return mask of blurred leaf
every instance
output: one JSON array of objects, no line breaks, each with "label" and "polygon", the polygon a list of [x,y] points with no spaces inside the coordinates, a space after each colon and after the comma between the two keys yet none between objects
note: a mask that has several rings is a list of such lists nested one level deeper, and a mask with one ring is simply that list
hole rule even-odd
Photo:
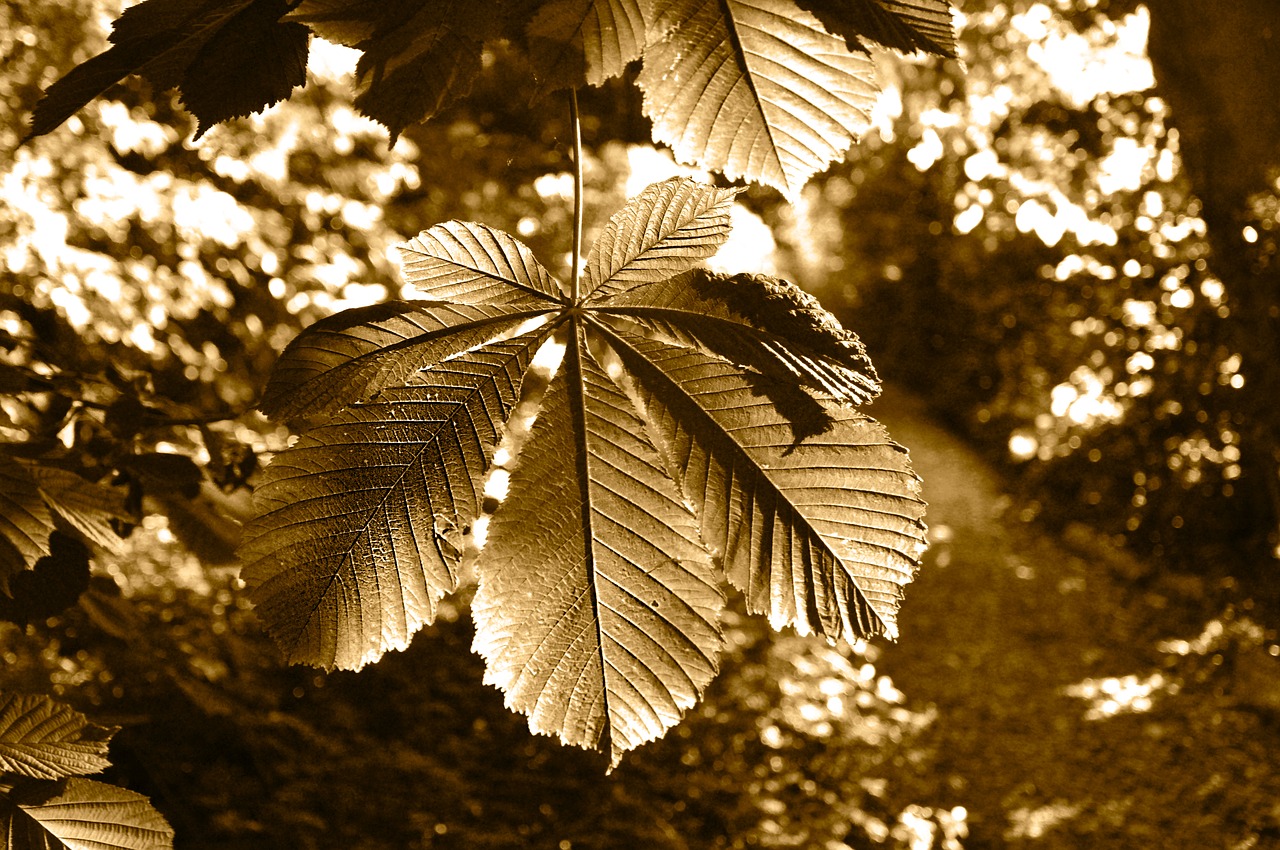
[{"label": "blurred leaf", "polygon": [[116,729],[92,725],[83,714],[47,696],[0,692],[0,771],[32,778],[52,780],[72,776],[98,773],[110,765],[107,755],[109,741]]},{"label": "blurred leaf", "polygon": [[201,469],[189,456],[168,452],[146,452],[129,457],[123,464],[123,468],[134,474],[141,483],[145,494],[154,495],[158,493],[176,493],[193,500],[199,493],[204,474]]},{"label": "blurred leaf", "polygon": [[49,554],[49,536],[54,528],[52,517],[28,468],[5,452],[0,451],[0,592],[8,593],[11,581],[18,573],[33,566],[37,560]]},{"label": "blurred leaf", "polygon": [[675,0],[666,12],[675,23],[662,41],[647,48],[639,83],[644,92],[644,112],[653,122],[653,138],[671,145],[679,160],[724,172],[730,179],[742,178],[771,186],[794,199],[810,176],[841,156],[866,128],[878,92],[874,65],[866,55],[849,51],[843,39],[827,33],[817,19],[790,0]]},{"label": "blurred leaf", "polygon": [[126,488],[106,486],[89,481],[71,471],[46,465],[32,465],[30,470],[45,500],[56,512],[89,541],[113,552],[120,552],[122,540],[114,530],[112,522],[136,524],[140,519],[136,513],[128,509],[126,502],[128,494]]},{"label": "blurred leaf", "polygon": [[145,796],[118,787],[80,778],[71,778],[58,781],[24,780],[17,782],[6,796],[0,796],[0,832],[8,837],[8,850],[158,850],[172,847],[173,830]]}]

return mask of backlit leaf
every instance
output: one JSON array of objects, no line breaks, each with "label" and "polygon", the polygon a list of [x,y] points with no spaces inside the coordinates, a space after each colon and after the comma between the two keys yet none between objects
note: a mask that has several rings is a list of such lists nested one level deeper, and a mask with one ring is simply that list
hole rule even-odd
[{"label": "backlit leaf", "polygon": [[271,417],[289,422],[325,416],[347,405],[372,399],[382,388],[404,382],[412,373],[507,333],[541,312],[513,306],[478,306],[415,302],[391,302],[343,312],[318,322],[289,344],[277,363],[259,407]]},{"label": "backlit leaf", "polygon": [[639,58],[646,41],[645,0],[552,0],[543,5],[528,27],[531,60],[542,87],[549,90],[565,87],[578,87],[585,83],[599,85],[609,78],[621,75],[631,61]]},{"label": "backlit leaf", "polygon": [[57,779],[70,776],[97,773],[109,766],[107,755],[109,740],[116,730],[93,725],[79,712],[46,696],[0,692],[0,771],[38,779]]},{"label": "backlit leaf", "polygon": [[7,850],[159,850],[173,847],[173,830],[145,796],[119,787],[81,778],[71,778],[58,781],[22,780],[5,796],[0,796],[0,832],[8,838]]},{"label": "backlit leaf", "polygon": [[846,330],[809,295],[788,282],[756,275],[738,275],[730,277],[698,270],[659,282],[632,288],[600,303],[598,312],[616,326],[623,321],[675,344],[696,348],[779,379],[789,378],[837,400],[852,404],[869,403],[879,392],[879,379],[857,336]]},{"label": "backlit leaf", "polygon": [[527,247],[504,232],[477,223],[452,221],[432,227],[399,248],[404,278],[431,299],[470,305],[496,305],[546,308],[558,304],[563,298],[558,282],[537,260]]},{"label": "backlit leaf", "polygon": [[240,555],[246,565],[242,574],[270,631],[291,661],[354,670],[391,648],[402,649],[419,627],[434,620],[437,600],[455,589],[463,531],[480,515],[483,479],[505,422],[519,398],[522,376],[546,335],[532,334],[490,344],[425,371],[399,387],[385,389],[376,401],[347,408],[272,460],[254,498],[260,515],[246,527]]},{"label": "backlit leaf", "polygon": [[673,0],[666,14],[676,23],[661,42],[647,48],[639,83],[644,91],[644,111],[653,121],[654,138],[671,145],[679,159],[724,172],[730,179],[741,177],[775,187],[790,197],[797,195],[809,177],[842,156],[867,125],[878,89],[872,60],[860,53],[850,52],[843,38],[829,34],[815,17],[789,0]]},{"label": "backlit leaf", "polygon": [[911,580],[924,547],[923,503],[905,451],[890,440],[883,427],[865,415],[843,407],[828,407],[829,428],[798,443],[793,439],[791,426],[756,389],[749,378],[724,361],[660,342],[628,337],[616,337],[623,360],[634,376],[671,471],[698,512],[704,540],[722,560],[729,580],[745,594],[750,611],[767,614],[775,628],[793,624],[799,632],[852,639],[879,634],[897,636],[896,614],[904,585]]},{"label": "backlit leaf", "polygon": [[715,672],[721,641],[716,621],[723,602],[695,524],[628,400],[586,349],[583,334],[576,332],[562,368],[551,384],[505,501],[492,522],[473,610],[477,625],[475,648],[488,661],[486,680],[506,691],[508,706],[529,714],[531,728],[583,747],[605,746],[615,766],[624,752],[661,735],[695,702]]},{"label": "backlit leaf", "polygon": [[[268,629],[292,661],[353,668],[405,644],[461,579],[465,531],[477,523],[499,439],[517,460],[476,560],[475,647],[510,707],[528,715],[531,728],[575,745],[608,749],[610,763],[671,727],[700,696],[717,669],[722,580],[743,590],[750,610],[832,640],[895,633],[898,604],[923,547],[923,505],[906,454],[876,422],[852,408],[879,390],[874,371],[856,337],[792,284],[764,277],[711,275],[693,267],[725,241],[732,193],[675,179],[649,187],[611,219],[586,262],[585,299],[571,304],[562,287],[518,240],[483,225],[453,222],[431,228],[401,248],[404,277],[438,300],[349,311],[307,329],[283,356],[263,406],[304,428],[298,442],[271,461],[255,496],[259,515],[245,529],[243,574]],[[517,410],[536,410],[531,430],[507,424]]]},{"label": "backlit leaf", "polygon": [[729,210],[736,192],[716,189],[685,178],[674,178],[650,186],[628,202],[610,220],[589,253],[584,284],[589,301],[597,301],[636,284],[663,280],[691,269],[701,260],[714,255],[727,239],[730,227]]}]

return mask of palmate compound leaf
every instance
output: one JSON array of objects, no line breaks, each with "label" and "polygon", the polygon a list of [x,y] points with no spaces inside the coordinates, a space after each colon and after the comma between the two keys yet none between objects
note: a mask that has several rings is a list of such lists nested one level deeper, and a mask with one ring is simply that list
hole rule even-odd
[{"label": "palmate compound leaf", "polygon": [[109,766],[107,755],[109,741],[115,730],[91,724],[83,714],[44,695],[0,692],[0,773],[8,773],[38,779],[56,779],[99,772]]},{"label": "palmate compound leaf", "polygon": [[[581,300],[575,304],[517,240],[475,224],[439,225],[401,248],[407,277],[436,299],[421,306],[440,322],[428,332],[405,304],[333,319],[303,333],[287,355],[279,395],[332,380],[299,442],[275,457],[256,496],[261,515],[245,530],[245,576],[269,629],[293,661],[353,668],[406,641],[455,583],[462,530],[475,520],[491,454],[539,345],[552,335],[566,347],[477,561],[476,648],[488,661],[487,680],[504,689],[509,705],[529,715],[532,728],[581,746],[607,746],[611,761],[670,727],[696,701],[717,667],[721,576],[745,591],[750,609],[832,638],[895,633],[896,606],[923,544],[922,505],[905,453],[871,420],[846,405],[873,395],[878,385],[859,344],[811,299],[781,281],[690,272],[728,236],[727,193],[680,179],[651,187],[616,214],[588,260]],[[503,329],[481,345],[469,337],[441,362],[435,342],[414,346],[415,333],[441,340],[475,330],[463,307],[546,317],[542,326]]]},{"label": "palmate compound leaf", "polygon": [[844,38],[827,33],[818,19],[791,0],[670,0],[663,19],[671,25],[662,40],[646,48],[639,83],[644,92],[644,112],[653,122],[653,138],[671,145],[679,159],[776,188],[789,197],[796,197],[810,176],[841,157],[866,127],[878,90],[873,62],[863,53],[849,50]]},{"label": "palmate compound leaf", "polygon": [[18,780],[0,799],[0,833],[7,839],[6,850],[164,850],[173,846],[173,829],[145,796],[119,787],[76,777],[57,781]]}]

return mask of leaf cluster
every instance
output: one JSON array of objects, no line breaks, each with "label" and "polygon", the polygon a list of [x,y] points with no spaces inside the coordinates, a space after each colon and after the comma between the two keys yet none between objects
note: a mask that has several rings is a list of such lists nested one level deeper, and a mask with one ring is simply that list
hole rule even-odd
[{"label": "leaf cluster", "polygon": [[469,93],[497,44],[509,46],[529,66],[539,92],[601,84],[640,62],[638,81],[655,140],[671,145],[678,158],[796,195],[810,176],[841,156],[866,127],[878,87],[869,46],[956,56],[950,9],[946,0],[526,0],[502,0],[480,4],[446,0],[424,4],[402,0],[142,0],[114,22],[110,49],[78,66],[49,88],[35,110],[28,138],[48,133],[124,76],[139,74],[160,91],[175,89],[197,121],[196,138],[214,124],[251,113],[289,97],[293,89],[305,83],[310,34],[362,51],[356,70],[356,108],[386,126],[393,140],[412,124],[426,120]]},{"label": "leaf cluster", "polygon": [[[896,609],[923,547],[923,504],[905,452],[871,419],[853,408],[878,392],[876,376],[857,339],[793,285],[768,278],[714,276],[696,267],[727,239],[732,193],[678,178],[650,186],[612,217],[586,259],[582,279],[564,287],[516,238],[477,223],[453,221],[434,226],[400,247],[403,275],[427,300],[392,302],[338,314],[305,330],[282,355],[264,394],[262,410],[301,429],[301,438],[269,464],[254,497],[258,516],[244,528],[242,575],[269,630],[291,661],[354,669],[407,642],[464,579],[465,532],[484,519],[486,487],[499,447],[518,456],[476,563],[475,648],[487,661],[486,680],[506,691],[508,705],[529,715],[532,728],[581,746],[604,745],[615,765],[624,752],[660,735],[694,704],[717,669],[724,579],[744,593],[748,610],[832,639],[896,633]],[[519,446],[513,441],[532,408],[537,414]],[[552,374],[539,371],[549,353],[561,352]]]},{"label": "leaf cluster", "polygon": [[0,692],[0,829],[10,850],[47,850],[86,847],[126,850],[172,847],[173,829],[143,795],[112,785],[82,778],[109,767],[108,746],[115,729],[96,726],[75,710],[46,696]]}]

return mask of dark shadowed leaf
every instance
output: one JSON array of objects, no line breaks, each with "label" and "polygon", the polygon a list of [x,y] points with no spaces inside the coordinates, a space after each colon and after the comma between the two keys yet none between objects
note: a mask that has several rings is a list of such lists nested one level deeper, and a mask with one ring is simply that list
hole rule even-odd
[{"label": "dark shadowed leaf", "polygon": [[475,648],[487,660],[486,680],[505,690],[508,705],[529,715],[531,728],[584,748],[603,745],[615,766],[625,752],[664,733],[695,702],[714,673],[721,642],[717,620],[723,601],[692,515],[664,470],[660,455],[645,436],[644,424],[619,388],[586,349],[584,335],[575,332],[562,367],[549,388],[506,499],[492,522],[473,608],[477,626]]},{"label": "dark shadowed leaf", "polygon": [[796,196],[810,176],[841,157],[866,126],[878,90],[873,62],[865,55],[850,51],[842,38],[829,34],[815,17],[790,0],[674,0],[665,11],[674,25],[662,41],[647,48],[639,83],[644,91],[644,111],[653,121],[654,138],[671,145],[679,159],[777,188],[790,197]]},{"label": "dark shadowed leaf", "polygon": [[907,53],[922,51],[952,58],[956,58],[956,46],[951,11],[947,0],[797,0],[799,5],[816,16],[828,32],[843,37],[851,49],[866,51],[865,42],[869,41]]},{"label": "dark shadowed leaf", "polygon": [[132,73],[142,74],[159,90],[179,88],[186,104],[199,121],[198,135],[214,123],[236,115],[246,115],[288,96],[292,88],[305,82],[307,35],[305,27],[277,20],[290,8],[286,0],[146,0],[126,10],[113,26],[110,49],[80,65],[49,87],[34,111],[29,139],[51,131],[107,88]]},{"label": "dark shadowed leaf", "polygon": [[115,786],[80,778],[71,778],[58,781],[24,780],[17,783],[7,796],[0,796],[0,830],[8,839],[7,850],[162,850],[173,847],[173,830],[145,796]]},{"label": "dark shadowed leaf", "polygon": [[310,31],[301,24],[278,20],[291,6],[286,0],[259,0],[248,7],[212,36],[193,59],[180,84],[183,104],[198,120],[197,139],[214,124],[236,117],[245,117],[289,97],[293,88],[305,84]]},{"label": "dark shadowed leaf", "polygon": [[32,778],[52,780],[71,776],[98,773],[110,765],[107,755],[109,740],[116,730],[91,724],[81,713],[46,696],[2,692],[0,696],[0,771]]},{"label": "dark shadowed leaf", "polygon": [[27,466],[5,453],[0,451],[0,592],[7,592],[10,580],[20,572],[33,566],[38,559],[49,554],[49,536],[54,528],[52,516]]},{"label": "dark shadowed leaf", "polygon": [[434,0],[418,5],[412,14],[392,27],[380,26],[371,38],[358,45],[365,51],[357,66],[357,80],[361,90],[355,100],[358,110],[389,128],[393,142],[409,124],[427,120],[443,108],[467,93],[482,69],[483,41],[492,34],[496,21],[492,4],[478,4],[461,0]]},{"label": "dark shadowed leaf", "polygon": [[650,0],[552,0],[543,5],[527,29],[532,64],[541,86],[546,90],[581,86],[585,84],[599,85],[609,78],[621,75],[630,62],[639,58],[646,42],[646,19],[644,10]]},{"label": "dark shadowed leaf", "polygon": [[11,579],[7,595],[0,593],[0,619],[22,625],[40,622],[65,610],[76,603],[90,583],[90,552],[84,544],[68,534],[55,530],[49,536],[50,553],[38,559],[31,569],[20,572]]},{"label": "dark shadowed leaf", "polygon": [[633,287],[599,304],[598,314],[620,328],[619,321],[641,327],[671,343],[696,348],[780,380],[790,379],[834,399],[852,404],[866,404],[879,393],[879,379],[857,336],[844,328],[811,296],[788,282],[757,275],[725,276],[698,270],[660,282]]}]

